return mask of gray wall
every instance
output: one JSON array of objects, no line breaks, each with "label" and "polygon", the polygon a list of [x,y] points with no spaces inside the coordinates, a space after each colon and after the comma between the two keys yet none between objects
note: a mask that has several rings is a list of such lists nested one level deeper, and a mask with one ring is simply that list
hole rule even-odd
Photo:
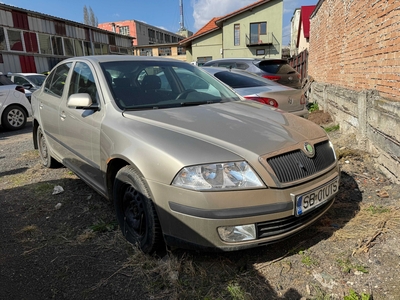
[{"label": "gray wall", "polygon": [[351,133],[356,135],[359,149],[372,153],[378,166],[383,173],[395,183],[400,184],[400,102],[388,100],[381,97],[376,90],[366,90],[359,92],[332,85],[322,83],[314,82],[309,93],[309,101],[318,103],[319,108],[331,114],[335,122],[340,125],[341,134],[347,134]]}]

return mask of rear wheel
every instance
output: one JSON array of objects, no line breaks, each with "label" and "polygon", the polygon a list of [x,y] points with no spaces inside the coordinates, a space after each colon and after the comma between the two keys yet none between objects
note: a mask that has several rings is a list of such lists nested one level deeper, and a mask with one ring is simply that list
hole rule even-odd
[{"label": "rear wheel", "polygon": [[4,111],[2,118],[2,122],[3,126],[9,130],[17,130],[22,128],[26,125],[27,119],[27,115],[25,111],[19,106],[15,105],[9,105]]},{"label": "rear wheel", "polygon": [[58,167],[60,165],[51,155],[48,148],[46,139],[43,133],[41,126],[38,126],[36,136],[38,148],[41,162],[45,167],[50,168]]},{"label": "rear wheel", "polygon": [[151,253],[159,249],[163,242],[161,229],[156,211],[147,186],[143,179],[135,169],[130,166],[126,166],[117,173],[114,184],[113,196],[117,219],[123,234],[128,241],[136,245],[145,253]]}]

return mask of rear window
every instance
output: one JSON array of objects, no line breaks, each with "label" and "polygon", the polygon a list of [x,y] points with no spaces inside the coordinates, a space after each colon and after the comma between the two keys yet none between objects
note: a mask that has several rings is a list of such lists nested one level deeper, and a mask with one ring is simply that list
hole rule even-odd
[{"label": "rear window", "polygon": [[12,80],[10,79],[4,75],[0,75],[0,85],[14,85],[14,82],[10,81]]},{"label": "rear window", "polygon": [[254,78],[231,72],[227,71],[220,71],[222,72],[215,73],[214,76],[231,87],[234,88],[246,88],[251,87],[265,86],[269,85],[265,82],[261,80]]},{"label": "rear window", "polygon": [[272,60],[273,61],[262,61],[258,63],[258,67],[263,71],[274,74],[289,74],[296,73],[295,69],[294,69],[287,63],[283,61],[277,60],[276,61]]}]

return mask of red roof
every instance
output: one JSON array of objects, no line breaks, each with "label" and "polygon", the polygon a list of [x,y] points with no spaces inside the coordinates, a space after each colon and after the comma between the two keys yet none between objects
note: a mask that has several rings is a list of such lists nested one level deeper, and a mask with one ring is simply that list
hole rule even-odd
[{"label": "red roof", "polygon": [[309,38],[310,26],[310,16],[314,10],[316,6],[317,5],[312,5],[310,6],[303,6],[301,7],[300,20],[303,30],[304,36],[305,38]]},{"label": "red roof", "polygon": [[247,6],[221,17],[215,17],[212,19],[204,26],[200,29],[193,35],[181,41],[179,44],[184,45],[197,38],[220,28],[219,24],[224,21],[245,11],[250,10],[258,6],[271,1],[272,0],[260,0],[248,6]]}]

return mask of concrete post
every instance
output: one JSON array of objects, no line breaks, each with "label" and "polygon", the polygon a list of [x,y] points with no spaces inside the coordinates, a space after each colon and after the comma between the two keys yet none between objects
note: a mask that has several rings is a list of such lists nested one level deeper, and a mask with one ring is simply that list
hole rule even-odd
[{"label": "concrete post", "polygon": [[367,112],[368,102],[367,104],[369,92],[365,91],[361,91],[358,95],[357,101],[358,107],[358,121],[359,127],[357,131],[358,131],[358,147],[363,150],[367,150]]}]

